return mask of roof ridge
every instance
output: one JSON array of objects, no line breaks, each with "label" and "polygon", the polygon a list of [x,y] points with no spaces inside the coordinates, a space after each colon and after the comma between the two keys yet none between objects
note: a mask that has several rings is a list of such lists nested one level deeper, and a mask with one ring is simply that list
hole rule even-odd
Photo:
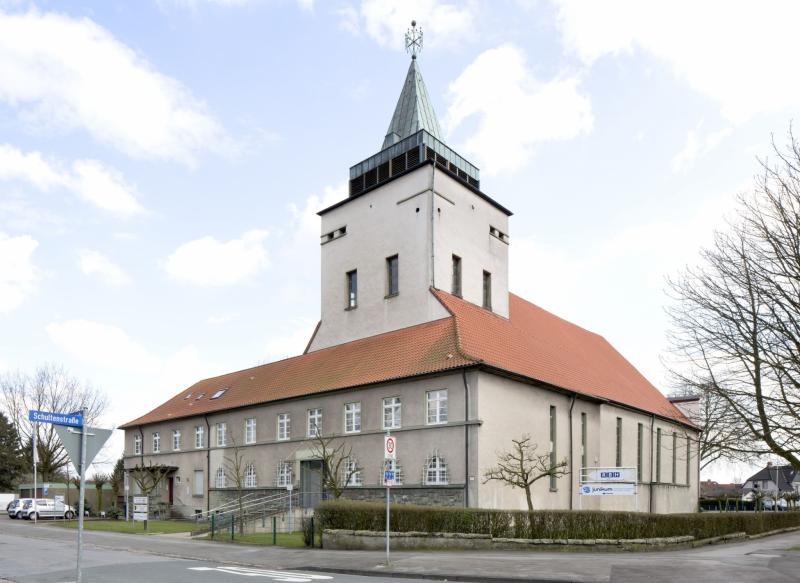
[{"label": "roof ridge", "polygon": [[484,363],[484,360],[473,356],[469,354],[463,349],[462,345],[458,318],[445,302],[439,297],[438,293],[447,293],[432,286],[429,289],[440,304],[450,313],[453,320],[454,328],[455,332],[456,346],[461,356],[466,359],[471,360],[477,363]]}]

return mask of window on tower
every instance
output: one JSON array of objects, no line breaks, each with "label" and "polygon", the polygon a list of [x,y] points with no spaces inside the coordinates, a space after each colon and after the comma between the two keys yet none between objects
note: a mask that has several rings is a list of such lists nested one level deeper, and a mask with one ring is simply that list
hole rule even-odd
[{"label": "window on tower", "polygon": [[492,309],[492,288],[491,273],[484,270],[483,273],[483,307],[490,310]]},{"label": "window on tower", "polygon": [[347,289],[347,309],[353,309],[357,307],[357,269],[346,273]]},{"label": "window on tower", "polygon": [[387,297],[393,296],[399,294],[399,260],[398,255],[395,255],[386,259],[387,277]]},{"label": "window on tower", "polygon": [[461,297],[462,295],[462,287],[461,264],[461,258],[456,255],[452,255],[452,294]]}]

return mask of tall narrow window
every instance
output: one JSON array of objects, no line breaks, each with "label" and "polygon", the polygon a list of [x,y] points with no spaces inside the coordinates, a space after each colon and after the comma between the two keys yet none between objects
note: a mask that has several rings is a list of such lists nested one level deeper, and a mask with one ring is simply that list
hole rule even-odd
[{"label": "tall narrow window", "polygon": [[685,482],[687,486],[690,484],[690,470],[691,448],[691,441],[690,436],[686,433],[686,478]]},{"label": "tall narrow window", "polygon": [[257,476],[255,467],[253,463],[246,465],[244,478],[246,488],[253,488],[257,487]]},{"label": "tall narrow window", "polygon": [[616,421],[616,446],[615,467],[622,467],[622,418],[617,416]]},{"label": "tall narrow window", "polygon": [[461,258],[456,255],[452,255],[452,294],[461,297],[462,291]]},{"label": "tall narrow window", "polygon": [[292,462],[286,461],[280,461],[277,467],[276,482],[276,486],[281,487],[285,487],[293,483],[292,476]]},{"label": "tall narrow window", "polygon": [[173,430],[173,434],[172,436],[173,438],[172,449],[178,452],[181,448],[181,430]]},{"label": "tall narrow window", "polygon": [[152,452],[155,453],[159,453],[160,451],[160,433],[155,431],[152,435]]},{"label": "tall narrow window", "polygon": [[[556,436],[557,438],[556,425],[556,406],[550,406],[549,411],[549,421],[550,427],[549,431],[550,443],[550,468],[554,467],[557,463]],[[557,489],[557,480],[555,475],[550,475],[550,489],[553,491]]]},{"label": "tall narrow window", "polygon": [[216,444],[218,447],[222,447],[226,446],[227,440],[227,426],[226,422],[216,423]]},{"label": "tall narrow window", "polygon": [[483,273],[483,307],[490,310],[492,309],[492,286],[491,273],[484,270]]},{"label": "tall narrow window", "polygon": [[587,415],[585,412],[581,414],[581,467],[586,469],[587,465]]},{"label": "tall narrow window", "polygon": [[397,429],[401,427],[401,401],[400,397],[383,398],[383,429]]},{"label": "tall narrow window", "polygon": [[656,481],[657,483],[661,482],[661,443],[662,431],[659,427],[656,434]]},{"label": "tall narrow window", "polygon": [[353,433],[360,432],[361,428],[361,403],[359,402],[345,404],[345,433]]},{"label": "tall narrow window", "polygon": [[134,454],[139,456],[142,452],[142,439],[141,435],[137,434],[138,435],[134,435]]},{"label": "tall narrow window", "polygon": [[357,270],[353,270],[346,273],[347,285],[347,309],[353,309],[357,307]]},{"label": "tall narrow window", "polygon": [[309,409],[307,413],[308,414],[307,421],[307,437],[315,437],[322,434],[322,409],[318,408],[313,409]]},{"label": "tall narrow window", "polygon": [[256,418],[249,418],[245,420],[245,440],[244,440],[246,444],[254,444],[256,441]]},{"label": "tall narrow window", "polygon": [[642,482],[643,470],[643,443],[644,427],[642,423],[639,423],[637,429],[637,481]]},{"label": "tall narrow window", "polygon": [[199,449],[204,447],[204,432],[205,428],[201,426],[195,426],[195,448]]},{"label": "tall narrow window", "polygon": [[673,431],[672,438],[672,480],[671,480],[673,484],[677,483],[677,432]]},{"label": "tall narrow window", "polygon": [[215,476],[215,488],[226,488],[226,479],[224,469],[221,465],[217,470]]},{"label": "tall narrow window", "polygon": [[277,440],[286,440],[290,439],[290,417],[289,413],[282,413],[278,414],[277,423]]},{"label": "tall narrow window", "polygon": [[387,296],[397,295],[399,292],[399,262],[398,255],[395,255],[386,259],[387,277]]},{"label": "tall narrow window", "polygon": [[204,472],[201,470],[194,470],[194,479],[193,496],[203,496],[204,492],[205,483],[204,476]]},{"label": "tall narrow window", "polygon": [[427,392],[427,425],[447,423],[448,417],[448,391],[446,389],[442,390],[431,391]]},{"label": "tall narrow window", "polygon": [[436,452],[426,460],[426,463],[423,472],[423,480],[425,485],[446,485],[448,482],[448,478],[447,465],[442,457]]}]

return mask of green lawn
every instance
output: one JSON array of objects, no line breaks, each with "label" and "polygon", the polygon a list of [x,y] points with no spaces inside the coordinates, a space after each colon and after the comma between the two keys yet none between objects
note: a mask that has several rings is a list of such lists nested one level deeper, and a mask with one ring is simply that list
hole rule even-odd
[{"label": "green lawn", "polygon": [[[188,532],[192,530],[194,526],[194,521],[158,520],[152,520],[148,521],[148,528],[145,530],[142,522],[127,522],[123,520],[86,520],[84,523],[85,530],[91,530],[138,534],[163,534],[184,532]],[[62,527],[73,528],[77,528],[77,520],[69,521],[54,521],[51,523]]]},{"label": "green lawn", "polygon": [[[220,533],[215,536],[215,541],[267,545],[273,545],[273,537],[272,533],[259,533],[240,535],[236,533],[233,541],[231,542],[229,530],[228,532]],[[295,548],[301,548],[305,547],[302,532],[296,532],[294,533],[277,533],[277,546]]]}]

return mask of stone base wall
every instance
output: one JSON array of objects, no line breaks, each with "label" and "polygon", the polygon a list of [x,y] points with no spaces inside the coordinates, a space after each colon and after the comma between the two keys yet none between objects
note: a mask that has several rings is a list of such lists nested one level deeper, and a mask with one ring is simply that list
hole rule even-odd
[{"label": "stone base wall", "polygon": [[[391,503],[437,506],[463,507],[465,498],[463,487],[408,487],[398,486],[391,488]],[[386,497],[386,490],[382,488],[359,487],[346,489],[342,494],[342,498],[361,501],[384,501]]]}]

